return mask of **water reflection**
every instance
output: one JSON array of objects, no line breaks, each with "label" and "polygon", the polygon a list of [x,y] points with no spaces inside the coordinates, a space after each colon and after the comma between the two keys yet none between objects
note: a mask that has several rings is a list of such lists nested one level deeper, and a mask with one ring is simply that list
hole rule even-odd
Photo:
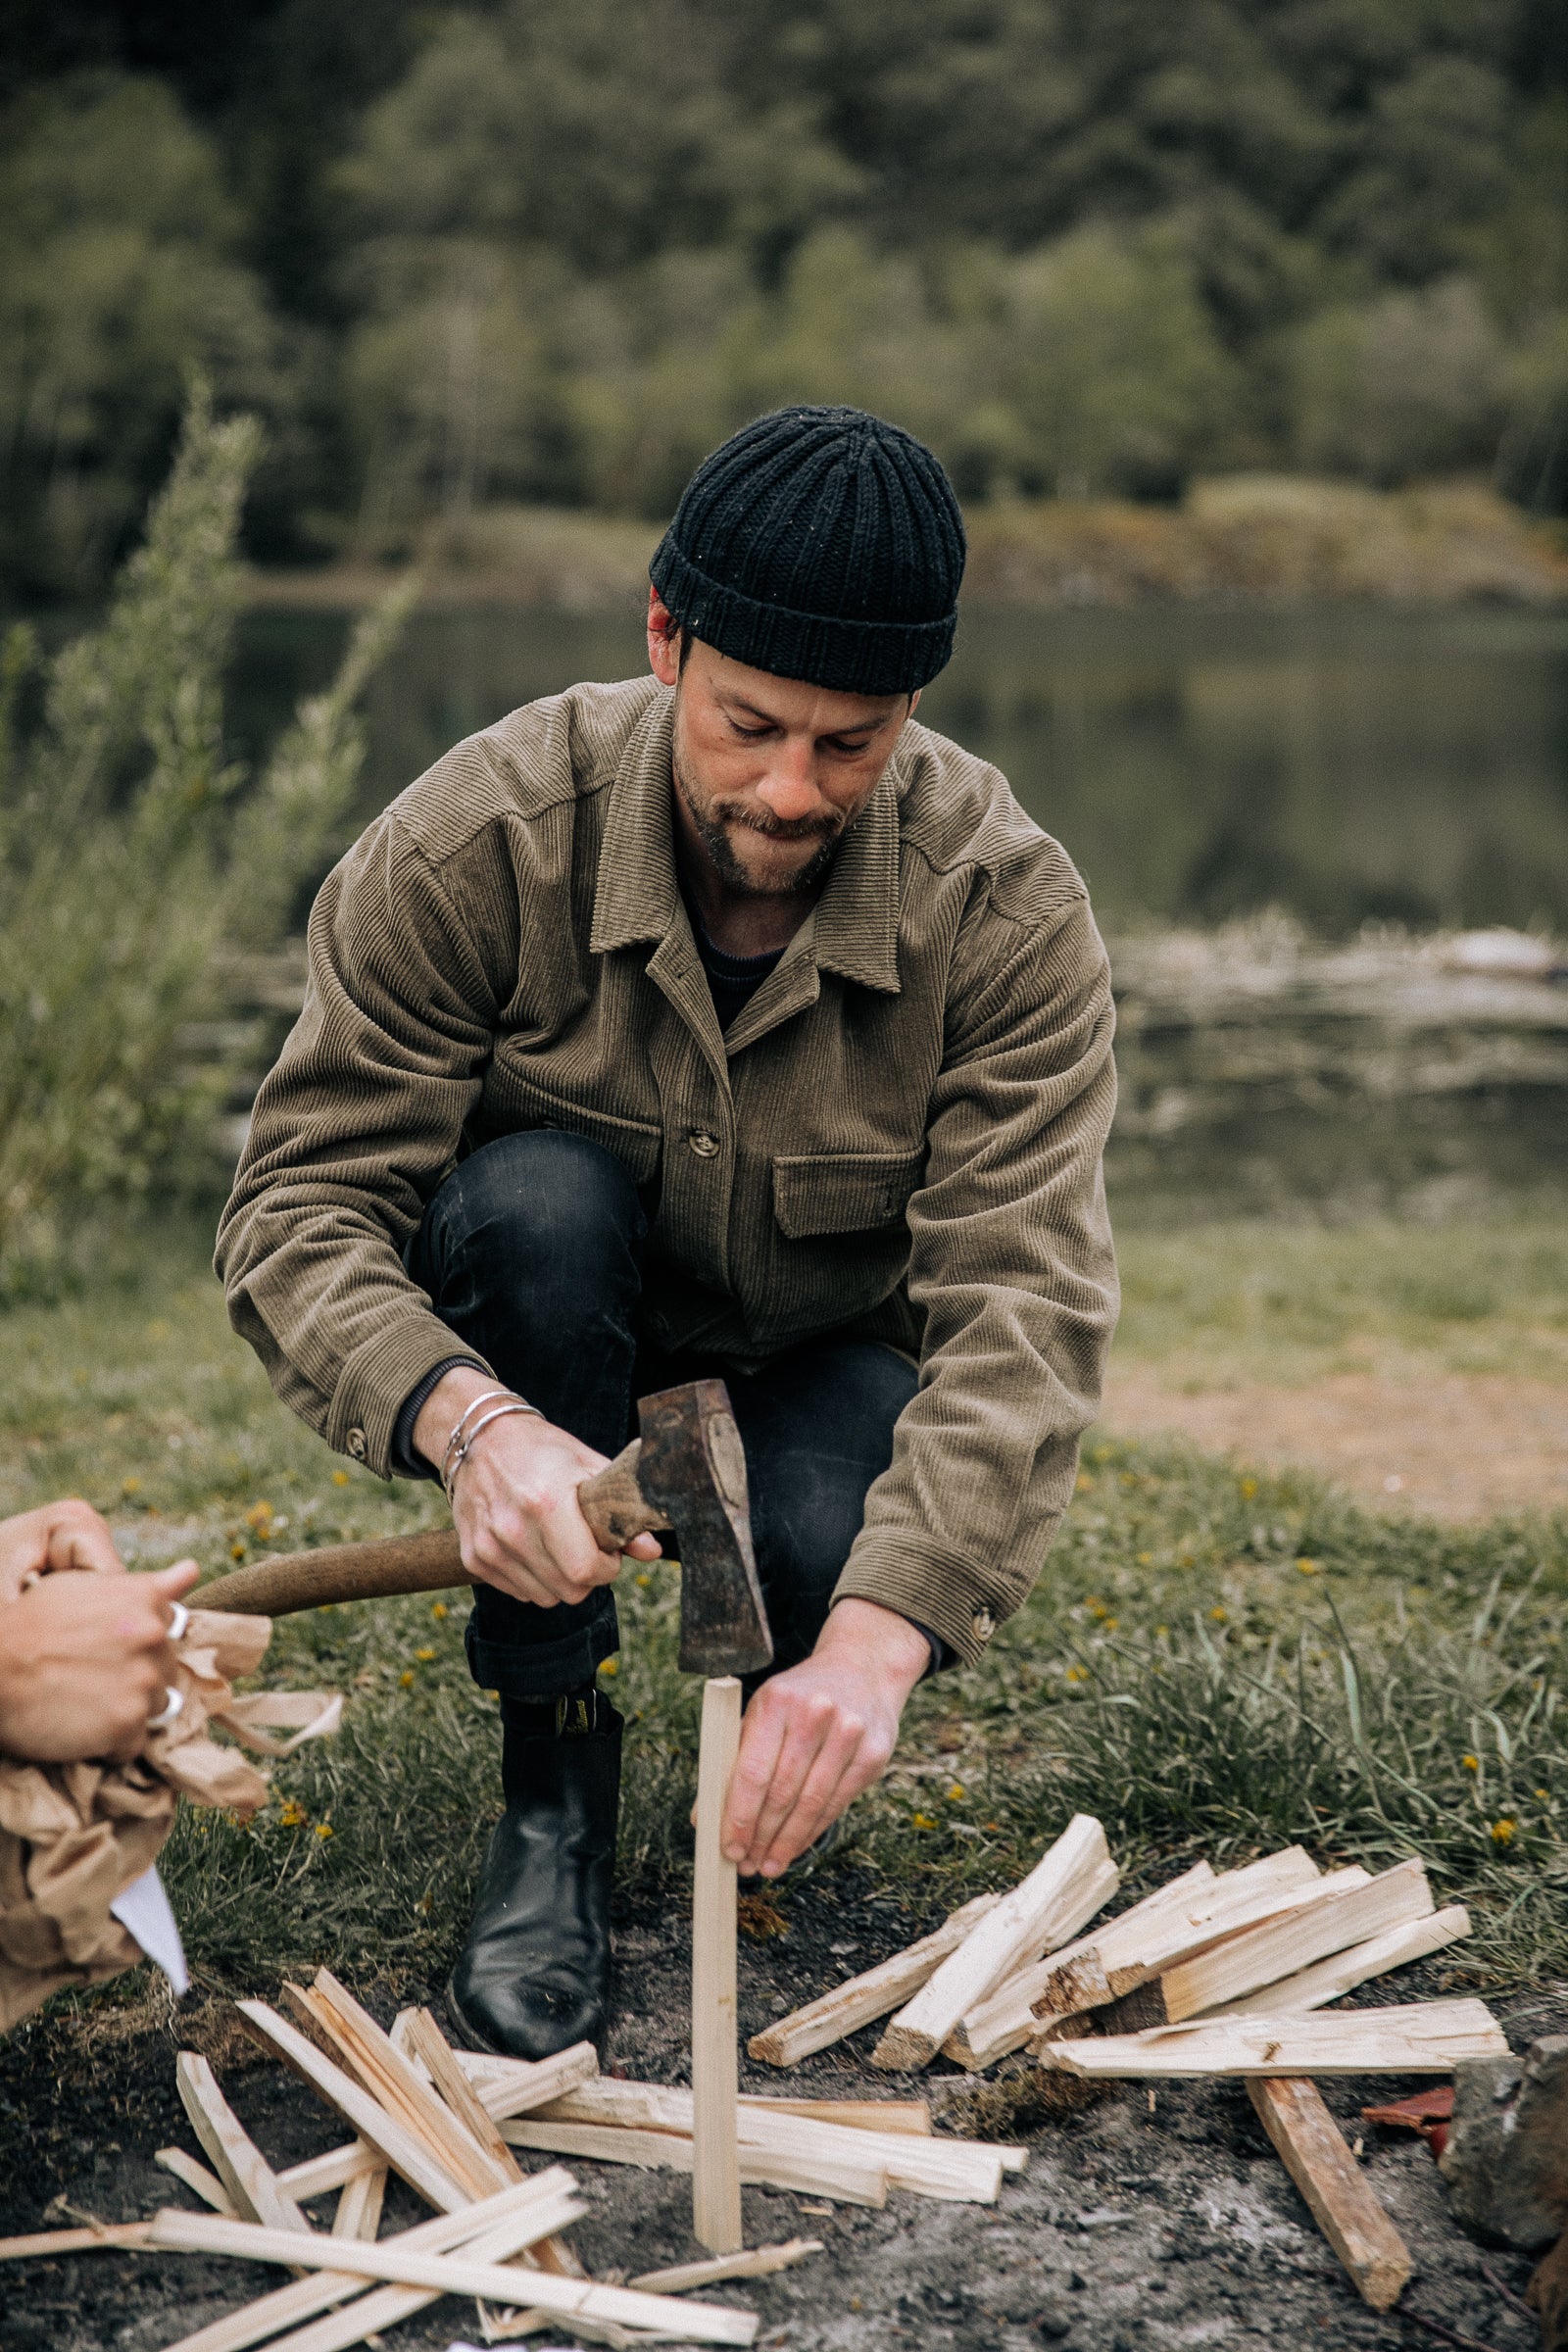
[{"label": "water reflection", "polygon": [[[1318,612],[966,612],[955,662],[927,693],[921,716],[1004,768],[1023,803],[1078,858],[1108,928],[1143,918],[1209,923],[1275,903],[1328,937],[1346,935],[1370,916],[1423,926],[1542,920],[1568,929],[1568,615],[1485,609],[1412,614],[1341,608]],[[422,613],[373,689],[362,817],[368,817],[454,742],[519,703],[580,679],[636,675],[645,665],[639,617],[490,611]],[[251,745],[274,730],[298,692],[330,674],[344,624],[321,614],[256,613],[243,628],[235,681],[236,725]]]}]

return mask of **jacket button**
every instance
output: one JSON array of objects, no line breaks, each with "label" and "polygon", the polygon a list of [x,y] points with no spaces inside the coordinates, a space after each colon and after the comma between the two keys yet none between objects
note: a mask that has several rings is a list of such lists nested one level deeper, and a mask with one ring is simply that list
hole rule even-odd
[{"label": "jacket button", "polygon": [[971,1629],[977,1641],[983,1643],[992,1638],[996,1630],[996,1621],[989,1610],[982,1608],[973,1615],[971,1622]]},{"label": "jacket button", "polygon": [[368,1440],[363,1428],[355,1426],[348,1431],[345,1442],[345,1450],[351,1458],[358,1462],[362,1462],[366,1459],[368,1451]]},{"label": "jacket button", "polygon": [[691,1132],[688,1138],[690,1148],[699,1157],[708,1158],[716,1155],[720,1148],[717,1137],[710,1131],[698,1129]]}]

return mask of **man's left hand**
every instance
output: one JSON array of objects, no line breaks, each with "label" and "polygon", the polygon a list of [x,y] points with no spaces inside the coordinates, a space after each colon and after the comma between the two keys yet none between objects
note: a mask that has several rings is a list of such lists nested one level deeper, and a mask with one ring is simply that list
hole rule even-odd
[{"label": "man's left hand", "polygon": [[745,1874],[776,1879],[883,1772],[892,1754],[905,1702],[928,1666],[931,1649],[924,1634],[897,1612],[852,1597],[833,1607],[810,1658],[765,1682],[749,1705],[722,1829],[722,1851]]}]

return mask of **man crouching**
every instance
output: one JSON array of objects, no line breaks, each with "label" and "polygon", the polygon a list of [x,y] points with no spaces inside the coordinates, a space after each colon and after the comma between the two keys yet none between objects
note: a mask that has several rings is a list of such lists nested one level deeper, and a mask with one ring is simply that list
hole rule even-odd
[{"label": "man crouching", "polygon": [[578,688],[522,709],[452,751],[386,810],[326,881],[312,915],[307,1004],[259,1102],[218,1247],[231,1315],[285,1399],[334,1446],[382,1474],[443,1475],[476,1595],[467,1650],[478,1683],[501,1693],[505,1801],[449,1995],[457,2027],[474,2046],[535,2058],[602,2030],[622,1725],[594,1679],[616,1645],[615,1556],[600,1551],[576,1505],[577,1485],[628,1440],[638,1395],[706,1376],[726,1379],[747,1455],[757,1561],[778,1655],[750,1697],[723,1842],[743,1872],[777,1877],[884,1770],[909,1690],[935,1664],[977,1656],[1029,1591],[1072,1486],[1079,1434],[1095,1414],[1116,1294],[1100,1161],[1114,1099],[1108,969],[1080,880],[1064,853],[1021,812],[999,772],[912,722],[920,690],[950,657],[965,545],[956,501],[935,457],[898,428],[852,409],[796,408],[746,427],[699,468],[652,564],[648,680]]}]

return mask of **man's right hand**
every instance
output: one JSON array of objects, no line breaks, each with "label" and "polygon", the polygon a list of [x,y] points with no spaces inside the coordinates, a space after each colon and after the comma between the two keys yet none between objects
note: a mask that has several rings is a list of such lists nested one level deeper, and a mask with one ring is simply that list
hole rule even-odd
[{"label": "man's right hand", "polygon": [[[508,1414],[483,1429],[465,1459],[456,1480],[452,1507],[465,1566],[472,1576],[524,1601],[545,1607],[579,1602],[616,1578],[621,1554],[601,1550],[577,1504],[577,1488],[609,1458],[535,1415]],[[439,1470],[452,1433],[466,1406],[500,1384],[466,1365],[447,1372],[421,1407],[413,1436],[417,1450]],[[661,1556],[658,1538],[647,1534],[626,1546],[630,1556],[647,1561]],[[473,1417],[483,1421],[487,1406]]]},{"label": "man's right hand", "polygon": [[16,1599],[0,1606],[0,1752],[36,1762],[130,1759],[142,1751],[150,1718],[162,1709],[172,1671],[169,1635],[171,1604],[190,1589],[201,1572],[188,1560],[155,1574],[60,1572],[46,1576]]}]

